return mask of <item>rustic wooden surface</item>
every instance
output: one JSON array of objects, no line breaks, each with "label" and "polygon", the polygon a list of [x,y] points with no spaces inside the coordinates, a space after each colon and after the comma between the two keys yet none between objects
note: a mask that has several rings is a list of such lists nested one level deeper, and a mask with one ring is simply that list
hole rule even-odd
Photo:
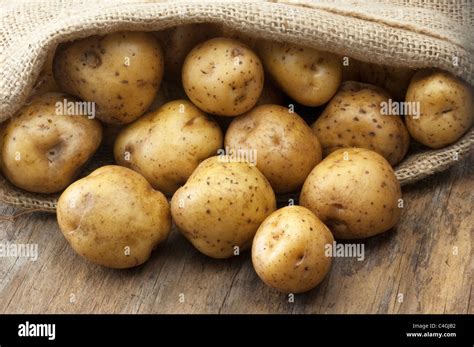
[{"label": "rustic wooden surface", "polygon": [[[294,303],[289,302],[286,296],[268,288],[258,279],[252,268],[248,252],[234,259],[223,261],[209,259],[195,251],[183,237],[174,232],[168,241],[156,250],[149,261],[139,268],[128,270],[111,270],[96,266],[75,255],[58,230],[54,215],[39,213],[21,216],[14,222],[0,221],[0,243],[38,243],[39,258],[36,262],[23,258],[0,258],[0,313],[269,313],[474,313],[471,301],[473,260],[471,243],[473,234],[473,155],[452,169],[404,189],[405,208],[399,225],[392,231],[365,241],[366,260],[360,262],[353,258],[335,258],[331,273],[318,288],[306,294],[294,296]],[[11,215],[19,210],[0,203],[0,214]]]}]

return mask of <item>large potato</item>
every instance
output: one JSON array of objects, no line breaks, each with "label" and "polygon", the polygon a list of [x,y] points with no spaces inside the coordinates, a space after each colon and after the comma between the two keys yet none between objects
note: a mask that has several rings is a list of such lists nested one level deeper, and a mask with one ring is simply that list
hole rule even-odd
[{"label": "large potato", "polygon": [[401,199],[401,190],[400,185],[389,163],[381,156],[375,152],[366,149],[356,148],[348,148],[335,151],[314,168],[303,185],[300,197],[300,204],[308,208],[328,226],[336,238],[347,239],[366,238],[387,231],[396,224],[400,216],[399,199]]},{"label": "large potato", "polygon": [[163,58],[162,51],[156,39],[152,34],[143,32],[120,32],[102,36],[94,36],[58,46],[53,65],[53,70],[56,81],[63,90],[84,100],[97,103],[98,112],[97,116],[101,121],[114,124],[124,124],[129,123],[141,116],[149,107],[154,99],[160,85],[163,73]]},{"label": "large potato", "polygon": [[321,145],[311,129],[300,116],[295,113],[290,112],[288,108],[276,105],[261,105],[246,114],[238,117],[233,120],[225,136],[225,146],[231,150],[255,151],[256,155],[256,165],[269,181],[276,193],[286,193],[294,191],[302,186],[306,178],[315,165],[321,161],[322,156]]},{"label": "large potato", "polygon": [[388,66],[366,63],[360,63],[360,81],[379,86],[388,91],[390,95],[394,97],[397,100],[403,100],[411,79],[415,72],[414,70],[408,68]]},{"label": "large potato", "polygon": [[172,194],[185,182],[200,163],[205,159],[217,154],[218,149],[222,147],[223,135],[218,125],[190,102],[185,100],[177,100],[165,104],[161,108],[142,117],[133,123],[127,126],[119,133],[114,146],[114,152],[117,163],[135,170],[140,173],[151,183],[153,187],[167,194]]},{"label": "large potato", "polygon": [[278,84],[282,90],[286,92],[292,99],[306,106],[318,106],[328,102],[336,92],[341,82],[342,74],[342,64],[339,57],[326,52],[321,52],[310,48],[297,46],[283,43],[265,41],[261,43],[259,52],[265,67],[272,77]]},{"label": "large potato", "polygon": [[382,114],[381,103],[389,103],[389,96],[381,89],[372,85],[355,82],[344,82],[336,95],[329,103],[322,114],[312,126],[323,148],[324,156],[340,148],[351,147],[359,147],[373,150],[380,154],[393,165],[401,161],[408,151],[410,141],[408,132],[400,116],[396,115]]},{"label": "large potato", "polygon": [[474,109],[474,104],[472,88],[462,81],[446,72],[433,70],[425,70],[417,73],[413,78],[407,92],[406,101],[412,103],[418,103],[420,111],[419,115],[412,114],[405,117],[408,129],[412,137],[422,144],[435,149],[444,147],[458,140],[473,125]]},{"label": "large potato", "polygon": [[57,103],[63,104],[64,100],[68,102],[77,102],[77,100],[64,94],[54,93],[48,93],[34,98],[4,125],[1,153],[3,174],[16,186],[31,192],[44,193],[52,193],[60,191],[70,184],[76,177],[82,167],[90,159],[101,143],[102,133],[102,127],[96,119],[88,119],[86,115],[60,113],[56,107]]},{"label": "large potato", "polygon": [[181,84],[181,74],[183,63],[188,53],[199,43],[220,35],[220,27],[211,23],[198,23],[194,24],[181,25],[164,30],[157,34],[162,45],[163,49],[166,72],[164,78],[169,81]]},{"label": "large potato", "polygon": [[90,175],[75,182],[64,191],[59,199],[57,209],[57,217],[59,226],[67,241],[78,254],[97,264],[113,268],[127,268],[143,264],[150,256],[151,252],[159,243],[167,238],[171,227],[171,219],[168,201],[162,193],[155,191],[141,175],[129,169],[118,166],[104,166],[94,171]]},{"label": "large potato", "polygon": [[308,291],[318,285],[329,271],[331,264],[331,257],[326,256],[326,247],[332,244],[334,240],[330,231],[310,210],[300,206],[288,206],[273,212],[260,226],[254,238],[252,246],[252,259],[253,265],[259,277],[268,285],[280,291],[287,293],[299,293]]},{"label": "large potato", "polygon": [[276,209],[276,201],[274,193],[269,183],[256,167],[247,162],[240,162],[228,156],[215,156],[202,162],[188,180],[185,185],[177,190],[171,201],[171,212],[175,223],[189,241],[202,253],[213,258],[229,258],[248,248],[261,222]]},{"label": "large potato", "polygon": [[259,58],[249,47],[235,40],[224,38],[214,38],[198,45],[189,53],[183,65],[182,76],[183,86],[187,95],[193,103],[205,112],[225,116],[236,116],[248,111],[256,104],[262,90],[264,82],[264,74],[262,65]]}]

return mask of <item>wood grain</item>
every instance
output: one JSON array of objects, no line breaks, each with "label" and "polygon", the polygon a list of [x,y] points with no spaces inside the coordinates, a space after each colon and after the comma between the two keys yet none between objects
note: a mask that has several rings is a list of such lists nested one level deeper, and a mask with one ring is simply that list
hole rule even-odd
[{"label": "wood grain", "polygon": [[[9,257],[0,258],[0,312],[7,313],[296,313],[474,313],[471,302],[473,259],[472,240],[474,231],[473,202],[473,155],[449,170],[403,190],[405,205],[401,221],[395,229],[382,235],[365,240],[365,261],[359,261],[354,258],[335,258],[330,274],[319,287],[309,293],[295,296],[293,302],[289,302],[288,297],[265,286],[254,273],[248,252],[229,260],[213,260],[198,253],[178,232],[174,231],[168,241],[157,249],[147,263],[140,267],[128,270],[110,270],[92,264],[77,256],[67,244],[58,229],[54,215],[41,213],[24,215],[13,221],[0,221],[0,243],[37,243],[39,254],[38,261]],[[11,215],[19,211],[0,203],[0,214]]]}]

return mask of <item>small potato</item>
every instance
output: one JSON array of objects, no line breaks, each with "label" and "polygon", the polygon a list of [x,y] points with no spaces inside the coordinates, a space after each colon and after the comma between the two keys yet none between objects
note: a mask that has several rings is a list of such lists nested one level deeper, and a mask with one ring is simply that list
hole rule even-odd
[{"label": "small potato", "polygon": [[124,124],[132,122],[147,111],[153,101],[161,83],[163,72],[163,56],[162,51],[156,39],[152,34],[143,32],[121,32],[102,36],[94,36],[58,46],[53,65],[54,76],[61,89],[86,101],[95,102],[98,108],[97,117],[103,122],[113,124]]},{"label": "small potato", "polygon": [[42,193],[53,193],[63,190],[75,179],[84,165],[92,156],[100,145],[102,137],[102,128],[100,122],[94,119],[89,119],[84,115],[76,114],[72,115],[60,113],[56,107],[57,103],[63,104],[64,100],[71,102],[78,101],[65,94],[53,93],[49,93],[35,97],[4,125],[1,153],[3,173],[9,181],[18,187],[31,192]]},{"label": "small potato", "polygon": [[412,114],[405,117],[406,123],[411,136],[419,142],[431,148],[435,149],[444,147],[457,141],[466,131],[470,129],[473,123],[474,111],[474,102],[472,88],[468,85],[459,79],[446,72],[433,70],[425,70],[417,73],[413,78],[408,89],[406,99],[407,102],[418,103],[420,108],[420,114],[416,116]]},{"label": "small potato", "polygon": [[114,148],[114,153],[117,163],[130,168],[142,174],[151,184],[155,188],[167,194],[173,194],[189,177],[196,168],[203,160],[216,154],[222,146],[223,136],[219,127],[213,120],[187,100],[175,100],[164,105],[156,111],[149,113],[123,129],[117,137]]},{"label": "small potato", "polygon": [[188,53],[199,43],[220,35],[220,29],[217,25],[210,23],[199,23],[197,24],[193,24],[181,25],[167,29],[157,33],[163,49],[166,72],[163,77],[168,81],[181,84],[181,74],[183,63]]},{"label": "small potato", "polygon": [[397,100],[403,100],[410,81],[415,72],[414,70],[408,68],[388,66],[366,63],[360,63],[360,80],[363,82],[379,86],[386,90],[387,92]]},{"label": "small potato", "polygon": [[187,56],[183,66],[182,77],[184,90],[192,102],[205,112],[223,116],[235,116],[245,113],[255,106],[263,88],[264,80],[263,68],[259,58],[249,47],[235,40],[224,38],[214,38],[198,45]]},{"label": "small potato", "polygon": [[394,115],[382,114],[381,104],[389,102],[389,96],[381,89],[372,85],[355,82],[344,82],[336,95],[329,103],[322,114],[312,126],[323,148],[324,156],[340,148],[351,147],[359,147],[373,150],[382,155],[392,165],[399,163],[407,153],[410,141],[408,132],[400,116]]},{"label": "small potato", "polygon": [[325,52],[321,52],[310,48],[297,46],[283,43],[265,41],[261,43],[259,52],[266,69],[279,86],[285,92],[294,100],[306,106],[319,106],[329,101],[336,92],[341,82],[342,72],[342,65],[339,57]]},{"label": "small potato", "polygon": [[134,267],[143,263],[150,257],[151,252],[158,244],[166,239],[171,229],[171,219],[169,205],[164,195],[158,191],[153,190],[147,181],[139,174],[129,169],[123,167],[110,165],[102,167],[94,171],[90,175],[75,182],[64,191],[59,199],[57,209],[57,216],[59,227],[67,241],[78,254],[99,265],[118,269]]},{"label": "small potato", "polygon": [[42,68],[31,93],[33,95],[40,95],[51,92],[60,92],[60,89],[55,80],[53,74],[52,67],[54,54],[54,50],[52,53],[48,55],[47,59]]},{"label": "small potato", "polygon": [[234,158],[227,156],[216,156],[203,161],[197,168],[183,187],[179,188],[174,195],[171,202],[171,212],[175,223],[184,235],[201,253],[214,258],[228,258],[239,254],[250,246],[256,231],[264,219],[276,209],[276,199],[269,182],[257,168],[248,162],[238,161]]},{"label": "small potato", "polygon": [[303,185],[299,201],[301,205],[308,208],[328,226],[336,238],[345,239],[351,239],[366,238],[387,231],[396,224],[400,216],[399,199],[401,199],[401,190],[400,185],[389,163],[381,156],[374,151],[358,148],[346,148],[335,151],[314,168]]},{"label": "small potato", "polygon": [[329,229],[309,210],[300,206],[288,206],[273,212],[260,226],[254,238],[252,248],[252,260],[255,270],[260,278],[268,285],[280,291],[287,293],[300,293],[305,292],[317,286],[324,278],[330,269],[332,259],[326,255],[326,245],[332,245],[334,239]]},{"label": "small potato", "polygon": [[256,165],[269,181],[276,193],[285,193],[292,192],[301,187],[309,173],[322,158],[321,146],[317,138],[303,119],[295,113],[289,112],[288,108],[276,105],[261,105],[246,114],[235,118],[231,124],[225,136],[225,146],[230,150],[237,151],[242,150],[247,152],[256,151]]}]

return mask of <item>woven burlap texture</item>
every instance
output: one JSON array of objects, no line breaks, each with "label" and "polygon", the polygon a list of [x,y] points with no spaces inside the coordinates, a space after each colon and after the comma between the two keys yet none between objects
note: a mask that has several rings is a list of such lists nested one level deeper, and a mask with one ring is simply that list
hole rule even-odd
[{"label": "woven burlap texture", "polygon": [[[217,1],[97,1],[71,0],[67,1],[8,1],[0,2],[0,122],[8,119],[26,102],[46,58],[59,43],[93,35],[125,30],[138,30],[155,31],[182,24],[208,22],[226,25],[255,37],[289,42],[312,47],[355,58],[366,62],[414,68],[440,68],[462,78],[472,85],[474,81],[474,63],[472,57],[474,51],[473,26],[474,18],[472,0],[430,0],[377,0],[373,1],[343,0]],[[396,168],[396,174],[402,184],[411,183],[447,168],[462,159],[470,150],[474,141],[474,134],[472,130],[455,144],[445,149],[413,152]],[[1,176],[0,181],[0,200],[26,208],[39,208],[54,211],[57,197],[27,193],[14,187]],[[99,154],[95,159],[94,166],[101,162]]]}]

